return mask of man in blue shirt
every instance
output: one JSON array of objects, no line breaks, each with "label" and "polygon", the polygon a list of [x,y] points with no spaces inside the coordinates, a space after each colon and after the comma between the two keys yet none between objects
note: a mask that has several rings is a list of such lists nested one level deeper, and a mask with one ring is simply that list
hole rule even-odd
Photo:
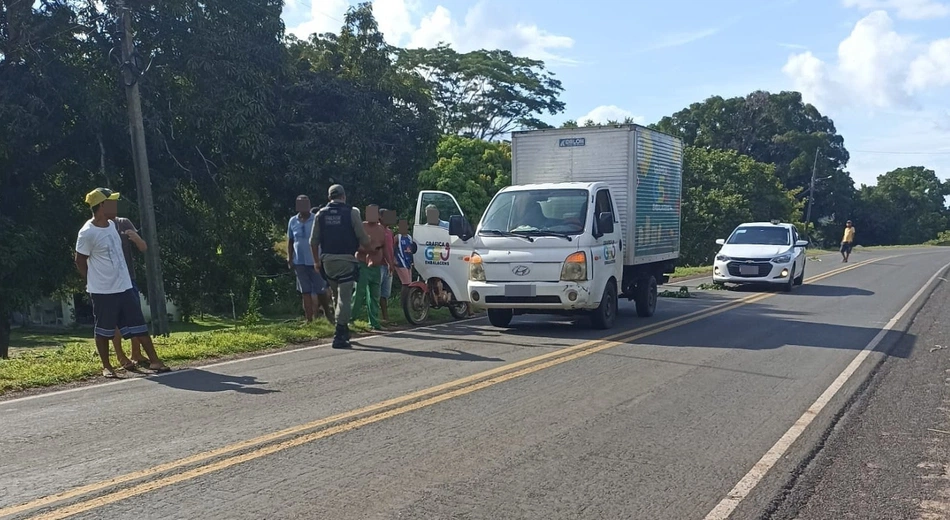
[{"label": "man in blue shirt", "polygon": [[309,198],[305,195],[299,195],[296,200],[296,209],[298,213],[291,217],[288,224],[288,241],[287,245],[288,261],[288,267],[296,273],[297,288],[301,295],[306,318],[308,322],[312,322],[314,317],[318,313],[323,313],[331,323],[334,323],[326,281],[314,268],[315,263],[309,242],[315,220],[315,216],[311,212],[311,206]]}]

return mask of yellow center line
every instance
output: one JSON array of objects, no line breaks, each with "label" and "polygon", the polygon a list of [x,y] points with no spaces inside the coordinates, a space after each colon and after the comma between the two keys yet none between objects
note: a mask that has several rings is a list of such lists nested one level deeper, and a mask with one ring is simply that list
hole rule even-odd
[{"label": "yellow center line", "polygon": [[[130,482],[155,476],[159,474],[279,440],[284,437],[327,426],[340,421],[350,421],[343,424],[274,444],[158,480],[148,482],[57,510],[35,518],[62,518],[151,490],[153,486],[171,479],[178,479],[159,486],[163,487],[308,442],[353,429],[487,387],[641,338],[678,327],[746,305],[776,296],[767,293],[747,296],[653,324],[564,348],[398,397],[233,444],[99,482],[74,488],[61,493],[44,497],[19,505],[0,509],[0,517],[20,513]],[[862,266],[893,257],[882,257],[842,267],[808,279],[806,283],[813,283]],[[462,385],[465,387],[434,397],[428,397]],[[75,509],[94,502],[98,504],[81,510]],[[355,418],[374,412],[379,412],[364,418]],[[129,494],[132,490],[143,489],[140,493]],[[430,398],[410,404],[405,404],[426,397]],[[190,478],[181,477],[199,472]],[[533,366],[511,372],[527,365]],[[392,407],[398,407],[387,411],[379,411]]]}]

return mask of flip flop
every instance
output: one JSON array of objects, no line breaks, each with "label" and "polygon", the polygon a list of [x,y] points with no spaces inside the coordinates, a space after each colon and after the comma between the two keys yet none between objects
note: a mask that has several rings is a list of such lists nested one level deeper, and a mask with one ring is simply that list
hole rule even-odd
[{"label": "flip flop", "polygon": [[118,377],[114,370],[104,369],[103,368],[102,375],[103,377],[111,379],[117,379]]},{"label": "flip flop", "polygon": [[134,363],[128,363],[130,364],[122,365],[122,369],[128,372],[136,372],[138,371],[138,367],[139,366]]},{"label": "flip flop", "polygon": [[150,370],[152,370],[157,373],[161,374],[162,373],[167,373],[172,371],[171,367],[165,366],[161,366],[163,367],[155,368],[150,368]]}]

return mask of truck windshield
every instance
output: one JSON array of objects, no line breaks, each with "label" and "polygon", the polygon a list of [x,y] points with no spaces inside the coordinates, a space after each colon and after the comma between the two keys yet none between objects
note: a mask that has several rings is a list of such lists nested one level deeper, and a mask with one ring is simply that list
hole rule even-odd
[{"label": "truck windshield", "polygon": [[497,196],[487,209],[481,225],[481,233],[509,233],[531,235],[547,234],[558,235],[570,234],[574,235],[582,233],[585,228],[589,194],[587,190],[567,189],[552,189],[548,190],[516,191],[505,192]]},{"label": "truck windshield", "polygon": [[773,245],[780,246],[791,245],[788,229],[783,227],[753,226],[744,226],[736,229],[728,241],[729,244],[749,245]]}]

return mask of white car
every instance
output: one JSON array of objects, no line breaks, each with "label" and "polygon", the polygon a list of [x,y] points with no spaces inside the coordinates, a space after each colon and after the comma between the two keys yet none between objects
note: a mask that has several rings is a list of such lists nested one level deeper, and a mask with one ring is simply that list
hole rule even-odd
[{"label": "white car", "polygon": [[785,292],[790,292],[795,285],[800,285],[804,282],[807,241],[799,239],[797,228],[791,224],[773,221],[761,223],[744,223],[737,227],[727,240],[720,239],[715,242],[722,247],[716,257],[713,268],[713,281],[717,283],[732,284],[767,284],[782,285]]}]

